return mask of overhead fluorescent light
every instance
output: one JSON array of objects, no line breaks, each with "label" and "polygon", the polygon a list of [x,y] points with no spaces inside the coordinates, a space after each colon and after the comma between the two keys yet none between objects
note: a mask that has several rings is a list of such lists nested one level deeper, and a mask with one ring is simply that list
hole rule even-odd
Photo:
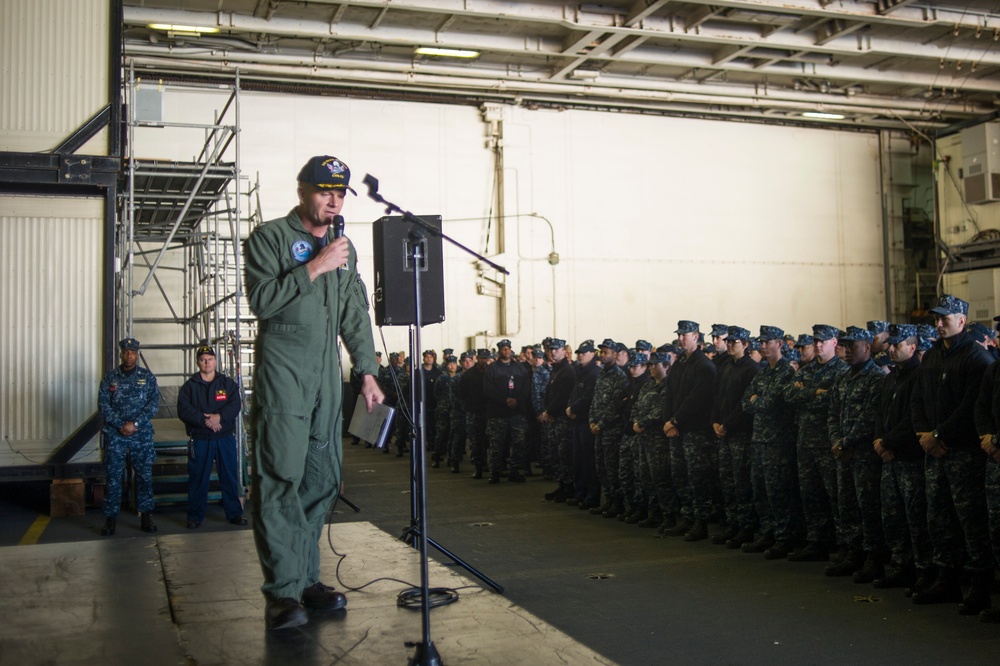
[{"label": "overhead fluorescent light", "polygon": [[845,118],[845,116],[841,114],[832,113],[824,112],[803,112],[801,115],[808,118],[821,119],[840,120]]},{"label": "overhead fluorescent light", "polygon": [[196,36],[200,34],[213,34],[219,32],[219,28],[215,27],[192,26],[188,25],[159,23],[152,23],[147,25],[147,28],[160,31],[177,34],[191,35]]},{"label": "overhead fluorescent light", "polygon": [[600,76],[600,71],[598,70],[576,69],[571,72],[569,76],[571,79],[580,80],[597,80]]},{"label": "overhead fluorescent light", "polygon": [[458,58],[476,58],[480,56],[480,51],[433,47],[417,47],[414,52],[419,55],[425,55]]}]

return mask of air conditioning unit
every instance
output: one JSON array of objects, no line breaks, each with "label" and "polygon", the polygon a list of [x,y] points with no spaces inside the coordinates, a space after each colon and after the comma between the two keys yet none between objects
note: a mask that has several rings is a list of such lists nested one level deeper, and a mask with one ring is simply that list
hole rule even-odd
[{"label": "air conditioning unit", "polygon": [[1000,201],[1000,122],[988,122],[961,131],[965,199],[968,204],[981,204]]}]

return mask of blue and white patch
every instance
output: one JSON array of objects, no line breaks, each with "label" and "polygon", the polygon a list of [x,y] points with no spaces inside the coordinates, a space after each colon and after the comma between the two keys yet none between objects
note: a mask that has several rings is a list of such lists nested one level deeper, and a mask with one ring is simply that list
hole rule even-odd
[{"label": "blue and white patch", "polygon": [[294,259],[299,262],[302,263],[306,262],[310,257],[312,253],[312,246],[307,241],[299,239],[295,241],[291,246],[291,252]]}]

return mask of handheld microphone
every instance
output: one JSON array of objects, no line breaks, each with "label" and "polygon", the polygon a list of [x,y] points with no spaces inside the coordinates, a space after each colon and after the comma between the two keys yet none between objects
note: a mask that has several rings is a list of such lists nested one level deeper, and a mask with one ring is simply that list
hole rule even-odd
[{"label": "handheld microphone", "polygon": [[343,237],[345,228],[345,218],[341,215],[337,215],[333,217],[334,237],[336,239]]}]

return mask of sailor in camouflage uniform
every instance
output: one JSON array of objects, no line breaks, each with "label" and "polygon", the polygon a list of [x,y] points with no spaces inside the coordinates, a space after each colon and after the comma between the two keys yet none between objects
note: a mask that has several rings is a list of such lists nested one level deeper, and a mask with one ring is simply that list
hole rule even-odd
[{"label": "sailor in camouflage uniform", "polygon": [[451,400],[449,430],[449,445],[448,462],[451,473],[455,474],[460,473],[460,464],[464,460],[467,444],[467,429],[468,415],[466,411],[465,404],[459,391],[461,379],[464,373],[476,365],[475,353],[472,349],[462,353],[459,362],[460,366],[451,386]]},{"label": "sailor in camouflage uniform", "polygon": [[[989,538],[985,490],[986,457],[983,453],[975,415],[975,405],[981,390],[983,378],[992,362],[988,353],[973,341],[966,330],[968,302],[946,294],[932,310],[940,338],[923,357],[911,405],[914,428],[926,453],[925,468],[928,518],[934,561],[939,570],[934,584],[926,590],[913,592],[912,600],[919,604],[960,602],[959,613],[976,614],[990,607],[989,590],[992,580],[994,562]],[[972,586],[964,596],[960,585],[959,571],[963,566]]]},{"label": "sailor in camouflage uniform", "polygon": [[751,441],[753,418],[742,409],[742,397],[760,368],[745,353],[749,338],[749,330],[736,326],[730,326],[725,341],[728,349],[727,362],[720,365],[712,416],[712,427],[719,444],[719,470],[727,530],[712,537],[712,543],[733,549],[753,540],[756,518],[753,506],[753,489],[751,479]]},{"label": "sailor in camouflage uniform", "polygon": [[[995,562],[1000,567],[1000,363],[994,363],[985,374],[982,382],[975,409],[975,418],[978,432],[980,436],[980,447],[986,456],[985,485],[989,528]],[[1000,623],[1000,608],[996,608],[989,604],[983,604],[987,606],[980,611],[980,619],[984,622]],[[994,319],[1000,321],[1000,316]]]},{"label": "sailor in camouflage uniform", "polygon": [[107,373],[100,383],[98,400],[99,412],[104,422],[102,430],[106,476],[106,494],[103,506],[105,522],[100,533],[104,536],[114,535],[122,497],[122,479],[127,454],[130,458],[136,481],[137,507],[140,513],[142,531],[153,532],[158,529],[150,517],[154,506],[152,483],[152,468],[155,457],[153,438],[154,432],[151,420],[159,409],[159,393],[156,378],[149,370],[137,366],[140,344],[135,338],[130,337],[119,341],[121,364]]},{"label": "sailor in camouflage uniform", "polygon": [[824,570],[827,576],[853,575],[856,583],[870,583],[883,574],[885,542],[882,530],[880,500],[881,460],[874,450],[875,424],[878,419],[883,372],[871,359],[871,331],[852,326],[838,340],[847,350],[848,371],[839,377],[831,392],[828,422],[832,453],[837,460],[838,480],[838,540],[842,548],[839,557]]},{"label": "sailor in camouflage uniform", "polygon": [[871,348],[871,355],[872,359],[886,375],[889,371],[891,360],[889,354],[889,345],[888,340],[890,323],[883,320],[871,320],[866,323],[866,328],[872,333],[873,337]]},{"label": "sailor in camouflage uniform", "polygon": [[605,501],[603,505],[591,509],[591,513],[601,514],[622,503],[619,475],[619,447],[626,423],[624,410],[628,391],[629,380],[625,371],[617,362],[619,343],[606,338],[599,347],[602,365],[596,384],[589,419],[589,426],[595,441],[595,459],[599,483],[603,490]]},{"label": "sailor in camouflage uniform", "polygon": [[917,324],[918,337],[917,352],[918,358],[922,361],[924,355],[933,345],[939,338],[936,328],[934,326],[926,324]]},{"label": "sailor in camouflage uniform", "polygon": [[790,561],[824,561],[828,559],[830,547],[836,543],[835,530],[837,511],[837,464],[830,452],[831,443],[828,423],[831,389],[838,377],[848,370],[848,365],[834,353],[841,331],[834,326],[820,324],[813,326],[814,360],[799,370],[785,391],[785,399],[797,408],[798,432],[796,453],[799,490],[805,522],[807,545],[789,554]]},{"label": "sailor in camouflage uniform", "polygon": [[773,326],[760,326],[759,342],[767,366],[754,377],[743,398],[743,409],[753,415],[752,464],[752,476],[754,488],[754,501],[760,521],[758,536],[753,542],[742,544],[741,551],[749,553],[764,553],[767,559],[784,559],[799,535],[798,517],[799,505],[795,455],[796,432],[793,407],[786,402],[784,395],[785,389],[793,380],[794,370],[782,354],[784,330]]},{"label": "sailor in camouflage uniform", "polygon": [[[683,535],[687,542],[699,541],[708,538],[707,524],[712,510],[713,492],[717,484],[718,470],[716,441],[712,429],[711,416],[715,394],[716,368],[699,347],[699,325],[694,321],[682,320],[678,322],[679,346],[685,351],[680,360],[674,364],[667,379],[665,414],[668,420],[664,427],[664,434],[669,438],[681,438],[687,488],[680,488],[681,479],[674,477],[675,490],[682,501],[681,510],[683,521],[664,533],[674,536]],[[684,505],[688,501],[687,516]],[[672,457],[671,464],[672,470],[675,463]]]},{"label": "sailor in camouflage uniform", "polygon": [[591,431],[589,420],[596,384],[600,371],[596,358],[596,349],[592,340],[586,340],[576,349],[577,363],[575,370],[575,383],[567,408],[567,415],[573,423],[572,436],[572,457],[574,472],[575,497],[567,500],[567,504],[589,510],[599,506],[601,487],[598,480],[595,453],[594,436]]},{"label": "sailor in camouflage uniform", "polygon": [[920,363],[916,354],[917,330],[915,324],[890,325],[888,342],[890,356],[894,366],[882,384],[880,417],[876,423],[874,449],[882,460],[881,493],[882,524],[891,559],[884,575],[874,581],[875,588],[910,587],[919,577],[921,590],[927,587],[931,566],[931,549],[927,522],[924,464],[925,456],[913,427],[910,404]]},{"label": "sailor in camouflage uniform", "polygon": [[487,403],[487,421],[486,430],[489,446],[490,484],[496,484],[507,467],[507,457],[511,457],[508,481],[524,483],[526,479],[518,470],[526,466],[527,410],[531,387],[529,370],[512,356],[511,340],[504,339],[497,343],[498,359],[487,367],[484,377],[484,391]]},{"label": "sailor in camouflage uniform", "polygon": [[544,496],[547,501],[564,502],[574,496],[574,483],[572,451],[572,423],[566,412],[570,396],[576,383],[575,370],[567,357],[565,340],[550,337],[546,351],[551,367],[550,379],[545,394],[542,416],[542,422],[550,425],[551,447],[556,453],[554,474],[559,483],[558,488]]},{"label": "sailor in camouflage uniform", "polygon": [[650,498],[646,496],[643,487],[650,485],[642,480],[648,476],[648,470],[642,462],[637,437],[631,426],[634,420],[634,407],[642,388],[651,379],[648,367],[649,356],[644,352],[632,351],[626,364],[630,380],[625,410],[627,426],[620,443],[619,462],[619,477],[624,506],[624,510],[618,514],[618,519],[630,524],[635,524],[647,518]]},{"label": "sailor in camouflage uniform", "polygon": [[542,414],[544,410],[544,395],[550,379],[551,371],[543,347],[534,347],[532,351],[532,362],[533,366],[530,403],[535,427],[534,434],[538,439],[538,461],[542,468],[543,476],[546,480],[552,480],[556,455],[550,444],[552,440],[550,432],[550,425],[542,421]]},{"label": "sailor in camouflage uniform", "polygon": [[453,392],[458,377],[457,370],[458,365],[456,356],[448,355],[444,359],[444,370],[434,381],[432,390],[435,402],[435,433],[434,448],[432,458],[432,468],[439,468],[441,462],[447,455],[451,437],[450,429]]},{"label": "sailor in camouflage uniform", "polygon": [[631,411],[632,429],[636,436],[640,461],[646,472],[641,479],[644,485],[644,493],[649,502],[647,516],[644,520],[638,521],[640,527],[658,528],[661,533],[676,525],[679,506],[670,471],[671,463],[669,443],[664,433],[667,380],[669,366],[667,356],[659,352],[653,352],[649,358],[650,381],[645,382],[640,391]]},{"label": "sailor in camouflage uniform", "polygon": [[487,366],[492,357],[490,349],[482,348],[476,351],[476,363],[462,374],[458,387],[458,394],[464,405],[466,416],[466,430],[470,451],[470,457],[475,469],[472,479],[482,479],[484,466],[488,464],[487,457],[486,412],[487,402],[484,389],[484,379]]}]

